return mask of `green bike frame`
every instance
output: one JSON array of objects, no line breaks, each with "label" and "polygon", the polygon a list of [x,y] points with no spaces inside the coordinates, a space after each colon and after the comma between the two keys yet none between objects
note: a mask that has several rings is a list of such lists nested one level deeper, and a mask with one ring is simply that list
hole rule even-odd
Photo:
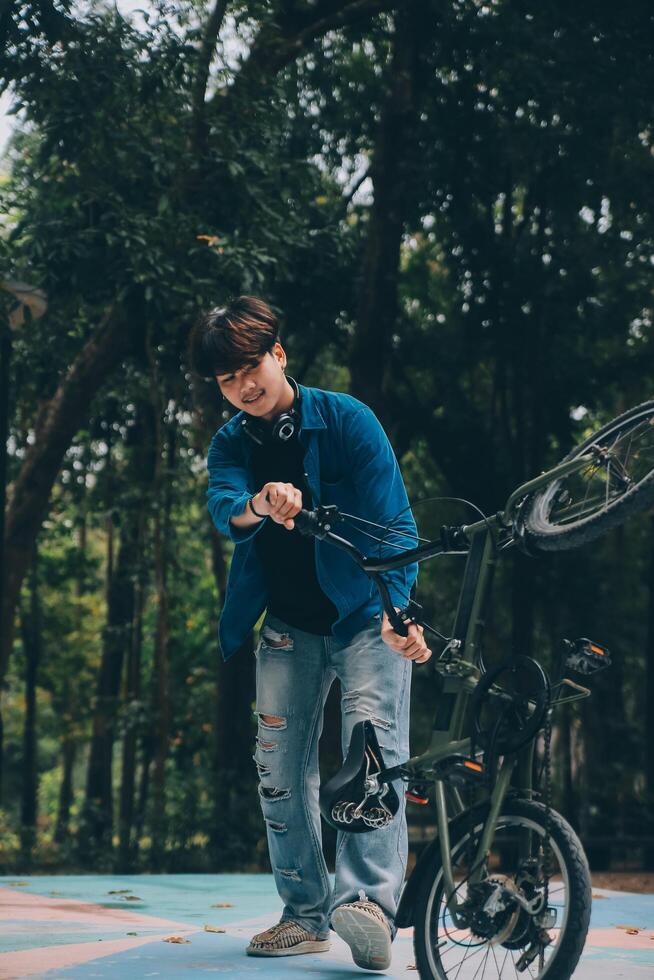
[{"label": "green bike frame", "polygon": [[[329,524],[324,524],[324,537],[350,553],[364,571],[377,583],[393,626],[392,607],[381,573],[444,553],[466,553],[467,557],[461,590],[452,634],[454,638],[448,645],[449,659],[436,665],[441,684],[430,744],[426,751],[395,768],[420,782],[434,780],[437,823],[448,908],[456,924],[465,925],[459,917],[449,838],[450,808],[455,814],[464,808],[457,790],[450,792],[449,806],[444,784],[436,775],[438,763],[455,754],[470,756],[472,749],[470,736],[465,736],[469,700],[481,678],[481,671],[476,665],[484,623],[484,611],[489,598],[497,552],[496,537],[499,532],[513,529],[517,507],[527,496],[556,479],[581,469],[594,461],[593,453],[588,453],[560,465],[521,486],[511,494],[503,511],[459,529],[469,544],[468,549],[445,548],[441,542],[431,542],[393,557],[380,559],[365,559],[350,542],[333,533]],[[474,883],[482,876],[500,813],[516,767],[520,788],[529,794],[533,789],[532,780],[535,739],[515,753],[504,757],[490,796],[490,808],[482,830],[468,882]]]}]

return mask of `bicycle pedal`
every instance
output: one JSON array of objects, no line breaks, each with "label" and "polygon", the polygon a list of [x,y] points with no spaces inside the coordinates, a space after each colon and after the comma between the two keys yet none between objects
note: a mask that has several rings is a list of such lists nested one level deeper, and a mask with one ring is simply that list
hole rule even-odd
[{"label": "bicycle pedal", "polygon": [[574,641],[564,640],[563,642],[566,652],[565,665],[570,669],[581,674],[588,675],[611,665],[611,656],[607,648],[587,638],[582,637]]},{"label": "bicycle pedal", "polygon": [[438,765],[436,772],[436,778],[455,786],[479,785],[486,780],[486,771],[483,765],[474,758],[467,757],[460,755],[455,755],[442,760]]}]

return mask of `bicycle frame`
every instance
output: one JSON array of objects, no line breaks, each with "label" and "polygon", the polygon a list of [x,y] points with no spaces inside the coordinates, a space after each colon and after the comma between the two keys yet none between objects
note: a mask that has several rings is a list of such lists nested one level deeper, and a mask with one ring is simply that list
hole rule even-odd
[{"label": "bicycle frame", "polygon": [[[443,547],[442,542],[431,542],[389,558],[367,559],[350,542],[331,531],[331,524],[323,523],[319,536],[348,551],[357,563],[377,584],[386,610],[393,625],[402,621],[395,611],[381,573],[446,553],[468,554],[449,649],[457,654],[436,667],[442,681],[430,743],[426,751],[389,770],[388,774],[401,771],[408,779],[423,782],[434,780],[436,812],[444,881],[449,909],[455,922],[459,922],[448,830],[449,815],[444,783],[434,775],[439,762],[456,753],[469,757],[472,750],[471,737],[463,737],[469,700],[482,675],[475,663],[484,625],[483,612],[490,593],[494,568],[497,560],[496,536],[499,531],[512,529],[518,506],[525,497],[559,477],[563,477],[593,462],[595,457],[589,453],[559,465],[516,489],[508,499],[503,511],[459,529],[470,544],[467,550]],[[533,789],[533,761],[535,742],[534,738],[517,752],[504,757],[490,797],[490,809],[483,828],[468,881],[472,883],[480,879],[514,769],[518,766],[520,786],[530,794]],[[456,790],[453,795],[456,812],[464,808]]]}]

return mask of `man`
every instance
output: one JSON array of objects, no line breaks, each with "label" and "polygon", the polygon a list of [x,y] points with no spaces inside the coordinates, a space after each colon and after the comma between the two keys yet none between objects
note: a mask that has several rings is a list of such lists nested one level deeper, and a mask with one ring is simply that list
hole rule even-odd
[{"label": "man", "polygon": [[[224,658],[232,657],[266,608],[256,655],[256,712],[258,720],[255,759],[260,780],[259,791],[275,882],[285,907],[279,924],[253,937],[246,953],[263,957],[327,951],[330,925],[350,946],[356,964],[372,970],[389,966],[395,916],[406,867],[408,847],[403,792],[399,812],[388,826],[368,833],[338,834],[333,895],[322,851],[319,806],[318,746],[326,697],[336,676],[342,687],[342,740],[345,753],[355,722],[371,719],[388,766],[409,758],[408,730],[411,664],[430,658],[421,626],[410,624],[407,638],[394,633],[374,584],[342,550],[296,531],[293,518],[301,509],[330,503],[369,522],[392,525],[407,549],[417,544],[416,530],[396,458],[381,425],[369,408],[352,396],[299,385],[285,374],[287,360],[274,314],[262,300],[245,296],[204,316],[193,332],[191,352],[196,371],[217,381],[221,394],[239,412],[215,434],[210,447],[208,507],[216,527],[236,544],[218,633]],[[405,607],[418,573],[416,563],[386,574],[391,599],[398,612]],[[348,535],[360,551],[371,551],[365,524]]]}]

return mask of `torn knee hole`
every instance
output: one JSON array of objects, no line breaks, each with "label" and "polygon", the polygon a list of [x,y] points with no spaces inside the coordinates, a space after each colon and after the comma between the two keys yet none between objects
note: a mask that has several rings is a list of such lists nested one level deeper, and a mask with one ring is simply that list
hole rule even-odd
[{"label": "torn knee hole", "polygon": [[272,741],[268,741],[261,738],[257,736],[256,741],[258,747],[264,752],[268,752],[273,751],[277,747],[277,743]]},{"label": "torn knee hole", "polygon": [[280,875],[285,878],[295,881],[301,881],[299,869],[278,869],[277,870]]},{"label": "torn knee hole", "polygon": [[264,728],[282,730],[286,728],[286,719],[282,717],[260,713],[258,713],[259,723]]},{"label": "torn knee hole", "polygon": [[260,786],[259,788],[259,792],[262,799],[274,802],[290,798],[291,794],[290,789],[281,789],[274,787],[272,788]]},{"label": "torn knee hole", "polygon": [[259,778],[263,778],[271,775],[271,767],[260,762],[254,754],[252,757],[256,765]]},{"label": "torn knee hole", "polygon": [[[357,690],[354,691],[344,692],[342,696],[342,712],[346,714],[362,710],[361,703],[361,692]],[[392,723],[386,719],[373,715],[368,715],[370,722],[377,728],[387,731],[391,729]]]},{"label": "torn knee hole", "polygon": [[357,710],[360,695],[358,691],[352,691],[350,692],[343,692],[342,697],[342,712],[347,713]]},{"label": "torn knee hole", "polygon": [[273,821],[266,818],[266,823],[268,827],[272,832],[277,833],[283,833],[287,832],[287,826],[285,823]]}]

